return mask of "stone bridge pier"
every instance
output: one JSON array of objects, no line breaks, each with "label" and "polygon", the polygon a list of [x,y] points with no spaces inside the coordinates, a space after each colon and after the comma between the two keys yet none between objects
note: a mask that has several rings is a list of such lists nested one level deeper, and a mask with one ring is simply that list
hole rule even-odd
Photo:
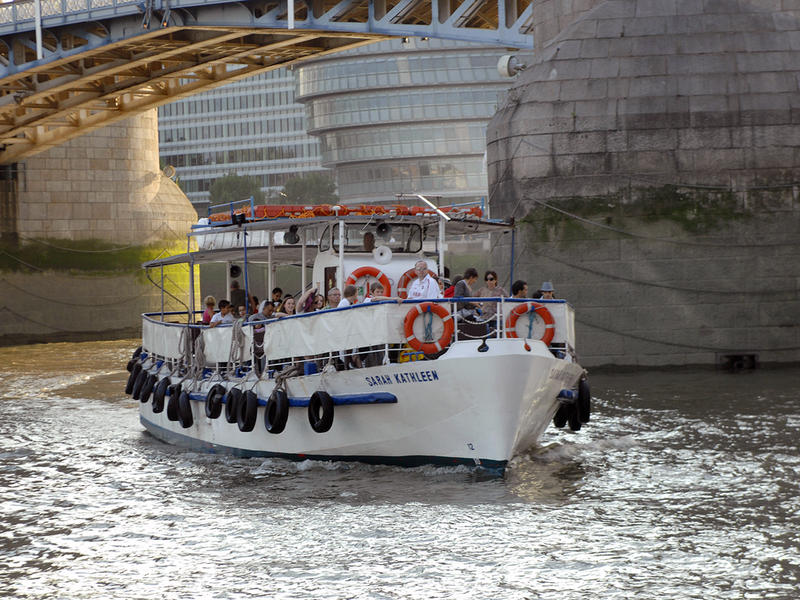
[{"label": "stone bridge pier", "polygon": [[[168,247],[186,246],[186,235],[197,216],[191,204],[175,182],[164,175],[159,165],[157,115],[154,109],[74,139],[14,165],[0,167],[0,207],[2,219],[2,270],[0,274],[0,343],[138,335],[141,312],[161,308],[161,292],[144,278],[137,263]],[[166,308],[183,309],[169,300]]]}]

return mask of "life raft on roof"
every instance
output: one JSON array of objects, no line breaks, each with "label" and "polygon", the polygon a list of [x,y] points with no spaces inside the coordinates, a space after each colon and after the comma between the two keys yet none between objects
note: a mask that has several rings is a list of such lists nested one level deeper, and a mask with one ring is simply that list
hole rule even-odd
[{"label": "life raft on roof", "polygon": [[[394,205],[389,206],[369,205],[337,205],[324,204],[320,205],[259,205],[252,208],[248,206],[221,213],[216,213],[209,216],[209,221],[216,223],[231,223],[234,215],[244,215],[247,221],[255,221],[282,218],[306,218],[326,216],[374,216],[378,215],[397,216],[434,216],[438,213],[433,208],[425,206],[416,206]],[[484,215],[482,210],[479,206],[461,207],[442,207],[438,209],[447,215],[468,216],[480,218]]]}]

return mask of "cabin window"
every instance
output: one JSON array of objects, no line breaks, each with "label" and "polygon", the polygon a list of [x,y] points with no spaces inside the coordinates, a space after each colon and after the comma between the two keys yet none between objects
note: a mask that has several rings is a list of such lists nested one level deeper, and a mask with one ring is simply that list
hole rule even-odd
[{"label": "cabin window", "polygon": [[[347,223],[345,227],[345,253],[359,253],[370,252],[379,246],[387,246],[394,253],[419,253],[422,248],[423,231],[420,225],[414,223],[384,224],[380,221],[373,221],[366,223]],[[339,223],[326,227],[320,239],[319,248],[320,252],[337,251],[339,240]]]}]

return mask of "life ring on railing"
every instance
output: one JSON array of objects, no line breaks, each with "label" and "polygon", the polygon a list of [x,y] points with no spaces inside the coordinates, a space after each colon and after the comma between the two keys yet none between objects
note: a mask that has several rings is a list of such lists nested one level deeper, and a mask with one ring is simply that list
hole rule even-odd
[{"label": "life ring on railing", "polygon": [[541,317],[545,324],[545,331],[543,335],[540,339],[548,347],[555,334],[555,322],[549,310],[542,304],[535,302],[527,302],[516,307],[510,312],[505,324],[507,338],[518,338],[515,329],[516,323],[520,316],[529,312],[535,312]]},{"label": "life ring on railing", "polygon": [[[347,279],[345,283],[348,285],[354,285],[360,277],[370,276],[375,277],[380,282],[384,289],[384,295],[391,296],[391,285],[388,277],[381,271],[375,267],[369,266],[362,266],[354,270]],[[369,295],[369,290],[367,290],[367,295]]]},{"label": "life ring on railing", "polygon": [[[417,278],[418,276],[415,269],[412,268],[403,273],[398,282],[398,296],[402,298],[407,299],[408,287],[412,279]],[[437,275],[429,269],[427,273],[436,279]]]},{"label": "life ring on railing", "polygon": [[[426,354],[434,354],[449,346],[454,330],[454,322],[452,316],[446,307],[440,304],[426,302],[414,306],[406,315],[404,321],[404,333],[406,341],[410,347],[417,351],[421,351]],[[424,343],[417,339],[414,334],[413,327],[414,323],[418,316],[425,312],[432,312],[441,318],[444,324],[444,330],[442,335],[437,341]]]}]

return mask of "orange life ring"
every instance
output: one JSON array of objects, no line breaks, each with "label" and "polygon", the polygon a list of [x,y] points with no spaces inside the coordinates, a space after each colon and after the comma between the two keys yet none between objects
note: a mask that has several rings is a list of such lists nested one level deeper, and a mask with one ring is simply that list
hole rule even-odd
[{"label": "orange life ring", "polygon": [[517,338],[515,327],[517,321],[519,317],[531,311],[537,313],[543,320],[545,324],[545,331],[541,339],[544,344],[549,346],[555,334],[555,322],[550,312],[543,304],[535,302],[528,302],[520,304],[512,310],[505,324],[507,338]]},{"label": "orange life ring", "polygon": [[[425,302],[415,305],[406,315],[404,321],[404,333],[406,341],[410,347],[417,351],[421,351],[426,354],[433,354],[441,351],[445,348],[449,346],[454,330],[454,322],[452,316],[446,307],[441,304],[429,302]],[[423,343],[415,337],[413,330],[413,325],[417,317],[425,312],[432,312],[441,318],[444,324],[444,331],[441,337],[436,342]]]},{"label": "orange life ring", "polygon": [[[398,296],[402,298],[407,298],[408,288],[411,280],[418,277],[415,268],[412,268],[403,273],[398,282]],[[437,274],[429,269],[428,274],[437,279]]]},{"label": "orange life ring", "polygon": [[[354,270],[347,279],[345,283],[348,285],[354,285],[359,278],[367,276],[375,277],[383,285],[385,296],[391,296],[391,285],[389,279],[383,272],[376,268],[371,266],[363,266]],[[367,290],[367,296],[369,296],[369,290]]]}]

